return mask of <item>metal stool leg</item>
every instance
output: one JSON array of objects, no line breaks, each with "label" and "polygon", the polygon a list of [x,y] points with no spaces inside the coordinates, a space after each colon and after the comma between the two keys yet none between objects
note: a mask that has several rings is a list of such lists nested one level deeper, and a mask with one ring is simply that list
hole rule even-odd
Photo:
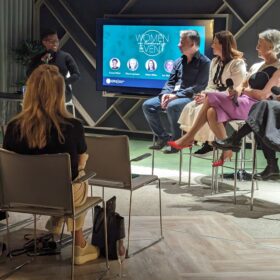
[{"label": "metal stool leg", "polygon": [[254,194],[254,189],[255,181],[254,177],[256,170],[256,155],[257,145],[255,140],[254,144],[253,159],[252,179],[251,192],[250,207],[251,212],[253,210]]},{"label": "metal stool leg", "polygon": [[[155,155],[155,151],[156,150],[152,149],[152,175],[154,175],[154,163]],[[153,135],[153,145],[155,145],[155,140],[156,142],[155,138],[155,135]]]},{"label": "metal stool leg", "polygon": [[190,189],[191,183],[191,173],[192,159],[192,146],[189,151],[189,163],[188,178],[188,186]]},{"label": "metal stool leg", "polygon": [[235,205],[237,201],[236,200],[236,193],[237,177],[237,172],[238,156],[238,152],[236,152],[235,155],[235,162],[234,177],[234,203]]},{"label": "metal stool leg", "polygon": [[181,185],[182,179],[182,172],[183,158],[183,153],[181,149],[179,152],[179,185]]}]

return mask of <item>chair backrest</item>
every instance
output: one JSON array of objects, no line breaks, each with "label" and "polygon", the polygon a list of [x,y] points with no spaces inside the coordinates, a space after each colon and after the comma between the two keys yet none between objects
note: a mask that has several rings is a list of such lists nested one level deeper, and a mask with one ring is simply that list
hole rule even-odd
[{"label": "chair backrest", "polygon": [[87,153],[89,154],[89,158],[86,167],[87,168],[96,172],[95,180],[102,180],[116,182],[121,184],[127,188],[131,187],[131,168],[129,154],[129,144],[128,137],[124,135],[120,136],[92,136],[86,135],[87,149]]},{"label": "chair backrest", "polygon": [[[0,149],[0,208],[10,208],[10,212],[14,208],[29,208],[31,207],[43,210],[43,212],[51,209],[56,210],[64,214],[69,214],[73,213],[73,201],[71,179],[70,155],[66,154],[25,155],[19,154],[2,149]],[[38,213],[43,213],[39,211]]]}]

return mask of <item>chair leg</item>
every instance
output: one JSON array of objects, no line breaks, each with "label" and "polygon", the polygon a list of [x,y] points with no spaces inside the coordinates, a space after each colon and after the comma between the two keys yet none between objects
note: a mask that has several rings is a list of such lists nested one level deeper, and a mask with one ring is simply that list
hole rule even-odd
[{"label": "chair leg", "polygon": [[[94,209],[93,208],[91,209],[92,215],[92,224],[94,224]],[[93,185],[90,185],[91,189],[91,197],[93,197]],[[104,199],[104,198],[103,197],[103,199]]]},{"label": "chair leg", "polygon": [[[155,151],[156,150],[152,149],[152,175],[154,175],[154,165]],[[153,135],[153,145],[155,145],[155,135]]]},{"label": "chair leg", "polygon": [[238,152],[236,152],[235,157],[235,162],[234,177],[234,204],[235,204],[237,203],[236,198],[236,193],[237,177],[237,172],[238,156]]},{"label": "chair leg", "polygon": [[253,210],[254,196],[254,189],[255,181],[254,177],[256,170],[256,153],[257,147],[256,140],[254,144],[253,157],[253,161],[252,176],[251,193],[250,206],[250,208],[251,212]]},{"label": "chair leg", "polygon": [[130,234],[131,222],[131,218],[132,202],[132,189],[130,192],[130,197],[129,212],[129,216],[128,231],[128,241],[127,246],[126,257],[129,257],[129,252],[130,238]]},{"label": "chair leg", "polygon": [[7,242],[7,251],[9,254],[10,261],[12,258],[12,257],[10,253],[11,251],[10,235],[9,224],[8,212],[6,212],[6,226]]},{"label": "chair leg", "polygon": [[[211,185],[211,193],[213,196],[214,192],[214,186],[215,170],[216,170],[215,167],[212,166],[212,170]],[[217,150],[214,146],[213,148],[213,159],[212,161],[214,162],[216,158],[215,156],[216,154],[216,150]]]},{"label": "chair leg", "polygon": [[74,217],[72,217],[73,221],[73,232],[72,247],[72,253],[71,268],[71,279],[74,280],[74,264],[75,248],[75,234],[76,228],[75,221]]},{"label": "chair leg", "polygon": [[189,151],[189,163],[188,178],[188,186],[190,189],[191,185],[191,173],[192,159],[192,146]]},{"label": "chair leg", "polygon": [[159,178],[158,180],[159,196],[159,206],[160,222],[160,237],[163,238],[163,234],[162,221],[162,210],[161,195],[161,182]]},{"label": "chair leg", "polygon": [[179,152],[179,185],[181,185],[182,181],[182,172],[183,158],[183,153],[181,149]]},{"label": "chair leg", "polygon": [[104,217],[104,224],[105,240],[105,252],[106,262],[106,266],[107,270],[109,270],[109,266],[108,253],[108,232],[107,225],[106,204],[103,198],[103,204],[104,214],[105,212]]},{"label": "chair leg", "polygon": [[59,241],[61,247],[62,245],[62,241],[65,227],[66,222],[66,218],[64,216],[64,220],[61,233],[60,236],[60,240]]}]

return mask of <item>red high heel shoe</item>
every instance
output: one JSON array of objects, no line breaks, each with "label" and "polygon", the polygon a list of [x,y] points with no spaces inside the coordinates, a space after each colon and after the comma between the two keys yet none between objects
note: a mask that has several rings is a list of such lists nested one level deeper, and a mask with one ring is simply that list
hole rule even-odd
[{"label": "red high heel shoe", "polygon": [[212,162],[212,167],[216,167],[223,166],[225,161],[229,160],[230,161],[231,161],[232,155],[234,153],[230,152],[232,153],[229,153],[228,157],[227,155],[225,156],[224,152],[223,152],[220,158],[221,159],[219,159],[216,161]]},{"label": "red high heel shoe", "polygon": [[184,146],[179,145],[174,141],[168,141],[167,144],[173,148],[179,150],[181,150],[185,148],[190,148],[193,146],[191,145],[182,145]]}]

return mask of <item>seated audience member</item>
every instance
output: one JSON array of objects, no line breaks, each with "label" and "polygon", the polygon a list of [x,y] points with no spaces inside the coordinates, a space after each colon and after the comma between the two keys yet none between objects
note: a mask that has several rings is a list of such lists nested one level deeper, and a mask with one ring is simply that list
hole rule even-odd
[{"label": "seated audience member", "polygon": [[[188,133],[176,141],[170,141],[169,145],[175,148],[180,149],[191,146],[193,143],[195,135],[204,124],[208,121],[210,127],[217,138],[222,140],[227,137],[223,123],[232,120],[246,120],[249,112],[252,105],[261,100],[266,99],[271,95],[271,87],[278,84],[278,76],[272,73],[280,67],[280,62],[277,57],[280,51],[280,32],[277,30],[267,30],[259,34],[259,40],[256,48],[258,52],[259,57],[263,59],[263,62],[257,63],[252,66],[243,85],[234,89],[228,89],[228,94],[217,92],[208,93],[201,109],[192,127],[188,132]],[[232,157],[232,150],[228,150],[223,152],[220,159],[212,164],[215,166],[219,166],[223,165],[225,160]],[[260,71],[266,79],[264,79],[259,79],[257,75]],[[259,83],[260,80],[264,83]]]},{"label": "seated audience member", "polygon": [[[236,42],[231,32],[227,31],[221,31],[215,34],[212,45],[213,53],[215,57],[211,60],[208,84],[205,90],[195,96],[193,101],[186,105],[183,110],[178,121],[184,131],[190,130],[201,109],[207,93],[211,94],[214,91],[221,91],[225,93],[227,87],[226,84],[227,79],[231,79],[236,88],[242,83],[246,76],[246,65],[243,59],[243,54],[238,51]],[[207,123],[196,133],[194,140],[200,142],[204,143],[201,149],[195,152],[195,154],[205,154],[213,150],[212,146],[207,142],[212,142],[214,139],[214,135]]]},{"label": "seated audience member", "polygon": [[[180,32],[180,41],[178,45],[182,54],[182,56],[174,62],[174,66],[169,78],[164,87],[159,95],[147,100],[143,103],[143,112],[153,132],[157,138],[156,144],[149,148],[160,150],[166,145],[169,139],[169,135],[165,130],[160,120],[160,112],[165,109],[166,111],[172,134],[172,139],[177,139],[181,134],[180,128],[178,123],[178,119],[182,110],[186,104],[193,100],[194,94],[201,92],[206,87],[208,80],[210,62],[208,58],[199,52],[200,38],[198,32],[193,30],[189,30]],[[163,152],[166,153],[173,153],[178,150],[169,148]]]},{"label": "seated audience member", "polygon": [[[71,158],[71,168],[73,180],[79,176],[83,175],[83,171],[88,155],[85,153],[87,148],[84,135],[84,130],[82,124],[68,113],[65,107],[65,85],[63,76],[59,72],[58,67],[46,64],[38,66],[31,74],[27,82],[27,88],[24,96],[22,112],[15,117],[8,124],[3,143],[3,148],[21,154],[33,155],[63,153],[69,153]],[[75,244],[75,264],[81,264],[99,257],[99,249],[86,242],[83,235],[82,229],[84,222],[85,214],[76,219]],[[88,187],[87,183],[73,184],[74,206],[80,206],[86,202]],[[62,227],[63,219],[57,218],[51,218],[46,225],[53,233],[59,233]],[[73,231],[73,223],[71,219],[67,219],[67,226],[69,231]]]},{"label": "seated audience member", "polygon": [[[229,150],[238,151],[241,147],[241,139],[248,134],[253,131],[257,140],[261,146],[267,163],[266,168],[261,172],[254,175],[254,178],[259,180],[280,179],[280,174],[278,164],[278,160],[276,157],[276,151],[280,152],[280,94],[273,100],[263,100],[253,105],[249,113],[249,115],[245,125],[238,131],[234,132],[232,136],[224,140],[218,140],[212,144],[223,150]],[[280,69],[276,73],[280,80]]]},{"label": "seated audience member", "polygon": [[44,46],[45,50],[41,53],[32,58],[32,60],[29,65],[26,73],[28,78],[33,70],[37,68],[40,64],[48,64],[55,65],[58,67],[61,74],[64,78],[66,86],[65,87],[66,92],[65,93],[65,99],[68,103],[72,98],[72,89],[71,85],[75,82],[80,79],[80,73],[77,65],[73,57],[68,53],[59,49],[59,39],[56,31],[52,30],[47,30],[42,33],[41,38],[42,45]]}]

